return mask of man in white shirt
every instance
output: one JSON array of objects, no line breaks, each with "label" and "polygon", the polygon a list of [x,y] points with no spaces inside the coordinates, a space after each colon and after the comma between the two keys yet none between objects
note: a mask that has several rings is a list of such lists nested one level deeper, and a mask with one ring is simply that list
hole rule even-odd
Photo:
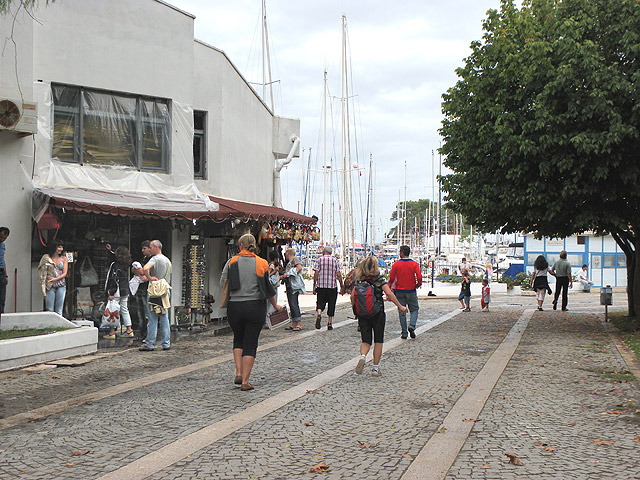
[{"label": "man in white shirt", "polygon": [[589,265],[585,264],[582,266],[582,270],[578,273],[578,278],[580,282],[583,286],[584,292],[589,293],[591,288],[594,284],[593,282],[589,281],[588,274],[588,266]]}]

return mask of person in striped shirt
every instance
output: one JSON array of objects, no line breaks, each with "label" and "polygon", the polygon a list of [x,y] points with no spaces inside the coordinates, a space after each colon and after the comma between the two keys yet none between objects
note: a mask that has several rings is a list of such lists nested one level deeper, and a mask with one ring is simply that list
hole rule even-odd
[{"label": "person in striped shirt", "polygon": [[341,290],[343,290],[343,282],[340,263],[332,254],[332,248],[326,245],[323,250],[323,255],[316,260],[313,267],[314,273],[313,293],[317,295],[316,309],[317,313],[315,327],[320,330],[321,325],[322,313],[328,303],[327,314],[328,318],[327,329],[332,330],[332,321],[335,314],[335,309],[338,292],[336,281],[339,282]]}]

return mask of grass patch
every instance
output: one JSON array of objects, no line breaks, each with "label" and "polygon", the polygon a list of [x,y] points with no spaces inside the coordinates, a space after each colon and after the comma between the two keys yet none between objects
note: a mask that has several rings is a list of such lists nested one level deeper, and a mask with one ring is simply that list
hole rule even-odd
[{"label": "grass patch", "polygon": [[620,371],[616,370],[610,370],[603,368],[583,368],[582,370],[601,375],[608,379],[618,382],[631,382],[635,380],[635,378],[631,372],[624,370]]},{"label": "grass patch", "polygon": [[637,319],[628,316],[626,312],[614,312],[610,314],[611,323],[618,329],[623,342],[635,353],[636,358],[640,359],[640,331],[638,328],[638,324]]},{"label": "grass patch", "polygon": [[14,329],[10,330],[0,331],[0,340],[18,338],[32,336],[44,335],[61,331],[73,329],[74,327],[65,328],[63,327],[54,327],[56,328],[36,329],[32,329],[22,330]]}]

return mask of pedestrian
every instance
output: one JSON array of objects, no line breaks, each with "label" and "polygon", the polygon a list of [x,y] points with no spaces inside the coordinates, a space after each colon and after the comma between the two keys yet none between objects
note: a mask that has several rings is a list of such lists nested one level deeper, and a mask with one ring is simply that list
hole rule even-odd
[{"label": "pedestrian", "polygon": [[256,355],[259,336],[263,327],[266,312],[267,300],[279,313],[283,308],[275,303],[275,290],[269,279],[269,267],[268,262],[256,255],[257,248],[255,238],[250,234],[245,234],[238,239],[239,254],[228,260],[223,269],[220,281],[221,286],[228,282],[229,299],[227,309],[228,322],[234,332],[233,347],[233,354],[235,366],[235,375],[234,384],[241,385],[241,391],[253,390],[254,386],[249,383],[249,379]]},{"label": "pedestrian", "polygon": [[152,257],[149,240],[146,240],[141,243],[141,252],[143,256],[142,262],[132,262],[132,272],[134,275],[130,284],[130,290],[133,285],[137,284],[137,288],[135,291],[131,290],[131,294],[135,300],[136,310],[136,316],[138,320],[138,327],[140,330],[140,335],[143,344],[146,343],[147,327],[150,316],[148,297],[148,292],[149,278],[145,275],[143,266],[147,264]]},{"label": "pedestrian", "polygon": [[548,263],[546,259],[543,255],[539,255],[534,262],[534,271],[531,278],[531,286],[536,292],[536,297],[539,311],[543,311],[542,307],[546,293],[551,293],[551,290],[549,286],[547,273],[554,274],[550,271]]},{"label": "pedestrian", "polygon": [[304,292],[304,280],[300,286],[302,266],[300,259],[296,255],[296,250],[293,248],[288,248],[284,253],[286,263],[283,274],[279,277],[285,283],[287,300],[289,306],[292,323],[291,326],[293,331],[302,331],[301,320],[301,314],[299,306],[299,294]]},{"label": "pedestrian", "polygon": [[482,283],[481,306],[481,310],[484,310],[489,311],[490,297],[490,288],[488,280],[485,278],[483,278]]},{"label": "pedestrian", "polygon": [[591,289],[591,288],[594,284],[593,282],[589,281],[588,272],[588,265],[583,263],[582,268],[578,274],[578,278],[580,282],[583,286],[583,290],[585,293],[589,293]]},{"label": "pedestrian", "polygon": [[567,252],[563,249],[559,255],[559,259],[555,261],[551,269],[552,274],[556,276],[556,285],[553,303],[553,310],[557,310],[557,304],[560,293],[562,290],[562,311],[568,311],[567,305],[568,303],[568,288],[572,288],[571,265],[566,259],[567,257]]},{"label": "pedestrian", "polygon": [[468,265],[465,257],[464,256],[461,260],[461,262],[458,266],[458,271],[461,276],[463,275],[463,271],[468,269]]},{"label": "pedestrian", "polygon": [[[356,367],[356,373],[361,375],[366,361],[366,356],[373,344],[373,365],[371,375],[380,377],[381,373],[379,366],[383,347],[386,318],[384,308],[383,291],[401,312],[408,313],[408,308],[400,304],[388,285],[385,278],[380,274],[378,258],[374,256],[369,256],[358,265],[356,273],[356,283],[351,293],[351,303],[358,318],[362,342],[360,348],[361,356]],[[376,312],[369,315],[357,312],[359,306],[371,306]]]},{"label": "pedestrian", "polygon": [[[277,304],[277,297],[278,295],[277,288],[280,281],[280,275],[285,272],[280,263],[280,258],[278,251],[274,250],[268,253],[269,265],[269,280],[275,291],[274,300]],[[267,313],[265,321],[265,329],[269,329],[270,325],[269,316],[277,310],[269,303],[267,305]],[[287,327],[284,329],[292,330],[291,326]]]},{"label": "pedestrian", "polygon": [[489,262],[488,261],[485,265],[485,270],[484,277],[490,284],[492,277],[492,270],[493,272],[492,264]]},{"label": "pedestrian", "polygon": [[[125,246],[116,247],[115,254],[115,260],[111,265],[108,272],[106,284],[106,294],[109,300],[114,300],[119,304],[120,310],[120,317],[125,327],[125,331],[121,336],[128,337],[134,337],[134,333],[132,329],[130,316],[128,307],[130,291],[129,282],[129,272],[131,268],[131,256],[129,251]],[[108,339],[115,339],[115,328],[111,328],[108,334],[104,334],[103,338]]]},{"label": "pedestrian", "polygon": [[60,240],[54,240],[48,247],[48,253],[43,255],[40,261],[38,268],[39,274],[38,278],[45,300],[46,310],[62,315],[66,291],[66,277],[68,269],[68,263],[66,255],[64,255],[64,243]]},{"label": "pedestrian", "polygon": [[168,310],[170,307],[170,297],[168,292],[171,276],[171,262],[162,252],[162,243],[158,240],[152,240],[149,247],[151,258],[143,268],[143,272],[150,282],[148,286],[149,319],[147,327],[147,333],[144,345],[139,348],[140,351],[154,351],[156,339],[158,332],[163,350],[170,350],[170,328],[168,316]]},{"label": "pedestrian", "polygon": [[395,285],[394,293],[400,304],[404,306],[408,306],[410,313],[410,318],[409,325],[407,325],[406,314],[399,310],[399,318],[401,326],[401,338],[406,340],[409,334],[412,338],[416,338],[415,331],[419,309],[417,294],[417,288],[420,288],[422,284],[422,276],[419,264],[413,260],[409,258],[411,252],[409,246],[404,245],[399,248],[399,253],[400,259],[393,263],[389,277],[389,285]]},{"label": "pedestrian", "polygon": [[323,250],[323,255],[317,258],[313,267],[314,272],[313,287],[313,293],[317,295],[316,310],[316,319],[315,328],[320,330],[321,324],[322,313],[327,306],[327,330],[333,330],[332,322],[335,312],[338,290],[336,284],[336,280],[339,284],[342,291],[344,288],[340,263],[332,254],[332,247],[326,245]]},{"label": "pedestrian", "polygon": [[461,309],[464,311],[470,311],[471,287],[470,288],[471,282],[467,269],[462,269],[461,274],[462,274],[461,291],[458,297],[461,305]]},{"label": "pedestrian", "polygon": [[2,226],[0,229],[0,320],[5,307],[6,295],[6,288],[8,283],[8,279],[7,268],[5,261],[5,255],[6,247],[5,242],[8,237],[10,233],[10,228]]}]

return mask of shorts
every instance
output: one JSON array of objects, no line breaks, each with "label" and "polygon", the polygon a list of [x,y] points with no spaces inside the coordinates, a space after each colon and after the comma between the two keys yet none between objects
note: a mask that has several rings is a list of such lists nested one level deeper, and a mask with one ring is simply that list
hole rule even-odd
[{"label": "shorts", "polygon": [[536,299],[539,301],[544,301],[546,292],[546,288],[544,289],[537,289],[536,292]]},{"label": "shorts", "polygon": [[372,339],[376,344],[380,344],[384,343],[384,332],[386,321],[385,311],[381,311],[376,315],[372,317],[360,318],[358,320],[360,328],[362,343],[366,343],[372,346]]}]

